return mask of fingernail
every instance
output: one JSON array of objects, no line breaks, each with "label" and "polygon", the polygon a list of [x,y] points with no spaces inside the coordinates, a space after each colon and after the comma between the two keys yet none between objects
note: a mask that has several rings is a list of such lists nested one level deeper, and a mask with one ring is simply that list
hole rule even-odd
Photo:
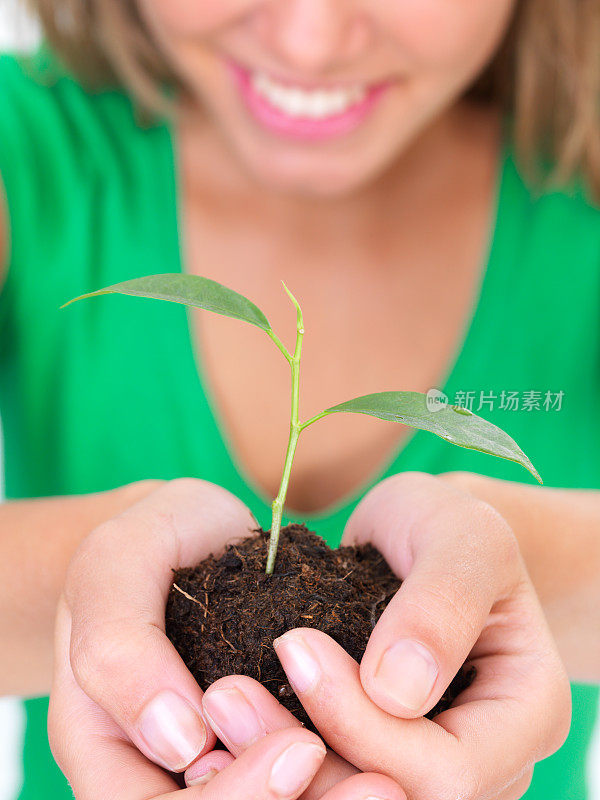
[{"label": "fingernail", "polygon": [[311,781],[325,756],[325,748],[316,744],[302,743],[298,742],[289,746],[275,761],[271,770],[269,782],[269,788],[276,796],[283,799],[297,796]]},{"label": "fingernail", "polygon": [[218,774],[216,769],[212,769],[207,772],[201,775],[196,778],[190,780],[186,780],[186,784],[188,787],[193,786],[202,785],[208,783],[212,778]]},{"label": "fingernail", "polygon": [[382,657],[375,674],[375,678],[378,688],[385,693],[394,701],[405,708],[414,711],[420,710],[425,704],[431,693],[438,674],[438,665],[428,649],[421,644],[409,639],[401,639],[386,651]]},{"label": "fingernail", "polygon": [[203,698],[203,705],[205,713],[211,725],[219,737],[224,743],[239,746],[248,744],[266,734],[266,729],[255,710],[243,693],[236,688],[208,691]]},{"label": "fingernail", "polygon": [[274,647],[291,684],[293,689],[298,693],[304,693],[316,685],[321,675],[321,668],[313,653],[304,642],[301,637],[295,634],[287,634],[274,641]]},{"label": "fingernail", "polygon": [[138,732],[154,758],[171,771],[181,771],[197,758],[207,742],[207,730],[200,715],[184,698],[170,690],[159,693],[151,700],[142,711],[138,720]]}]

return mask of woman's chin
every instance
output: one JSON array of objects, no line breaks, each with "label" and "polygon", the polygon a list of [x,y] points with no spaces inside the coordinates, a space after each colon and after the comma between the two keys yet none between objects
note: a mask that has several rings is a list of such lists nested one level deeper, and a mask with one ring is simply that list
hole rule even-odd
[{"label": "woman's chin", "polygon": [[328,199],[339,198],[353,194],[368,182],[368,176],[353,169],[336,168],[330,164],[316,163],[277,163],[275,159],[270,162],[258,161],[247,165],[256,181],[266,188],[288,195],[295,195],[299,197],[310,197]]},{"label": "woman's chin", "polygon": [[238,162],[247,174],[262,187],[289,195],[320,198],[338,198],[355,193],[371,182],[380,171],[383,158],[377,158],[375,154],[350,147],[326,148],[289,146],[275,141],[265,143],[254,138],[237,136],[229,143],[236,152]]}]

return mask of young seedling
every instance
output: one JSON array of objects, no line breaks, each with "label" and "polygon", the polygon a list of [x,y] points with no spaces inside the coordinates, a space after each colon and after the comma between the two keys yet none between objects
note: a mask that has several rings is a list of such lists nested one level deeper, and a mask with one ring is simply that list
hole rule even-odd
[{"label": "young seedling", "polygon": [[328,408],[306,421],[299,421],[299,378],[304,326],[301,307],[284,283],[285,290],[296,310],[297,319],[295,348],[291,353],[273,330],[266,317],[256,305],[240,294],[204,277],[180,274],[164,274],[130,280],[75,298],[63,306],[85,298],[113,293],[164,300],[210,311],[247,322],[263,330],[281,352],[291,368],[291,412],[289,437],[279,492],[272,504],[272,520],[266,568],[267,576],[273,573],[277,552],[283,512],[294,458],[300,434],[307,428],[325,417],[335,413],[359,413],[429,431],[458,446],[497,456],[521,464],[541,483],[541,479],[530,460],[511,437],[499,428],[460,406],[445,405],[429,408],[427,395],[421,393],[391,391],[362,396]]}]

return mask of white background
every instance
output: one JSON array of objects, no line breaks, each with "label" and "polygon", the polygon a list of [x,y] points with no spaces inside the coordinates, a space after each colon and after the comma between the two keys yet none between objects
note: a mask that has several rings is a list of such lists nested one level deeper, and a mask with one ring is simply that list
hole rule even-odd
[{"label": "white background", "polygon": [[[0,699],[0,800],[13,800],[18,792],[21,780],[20,755],[20,744],[23,733],[24,717],[21,701],[14,698]],[[30,49],[38,39],[37,27],[23,12],[19,0],[0,0],[0,50]],[[597,729],[589,767],[590,778],[593,788],[591,800],[600,800],[600,723]],[[565,800],[562,798],[548,798],[548,800]]]},{"label": "white background", "polygon": [[37,27],[32,20],[26,17],[21,8],[22,3],[18,0],[0,0],[0,50],[14,49],[16,47],[24,49],[31,48],[37,39],[38,34]]}]

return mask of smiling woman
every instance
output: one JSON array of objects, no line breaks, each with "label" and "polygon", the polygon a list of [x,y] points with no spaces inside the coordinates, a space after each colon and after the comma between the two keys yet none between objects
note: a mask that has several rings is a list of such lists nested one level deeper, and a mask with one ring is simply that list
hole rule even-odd
[{"label": "smiling woman", "polygon": [[[531,176],[539,173],[540,149],[544,148],[556,175],[562,182],[583,171],[595,192],[600,192],[600,146],[597,135],[597,117],[587,112],[600,90],[600,77],[594,63],[598,47],[598,9],[594,0],[498,0],[478,6],[476,11],[428,0],[425,4],[405,3],[400,11],[388,3],[369,4],[370,14],[361,12],[361,4],[350,4],[331,27],[328,8],[315,10],[312,3],[284,4],[253,13],[253,23],[265,40],[277,38],[281,56],[288,55],[302,67],[308,86],[295,83],[296,75],[285,75],[274,59],[243,40],[245,5],[238,2],[222,5],[198,15],[187,0],[174,2],[97,0],[82,8],[76,0],[32,0],[51,42],[75,70],[92,84],[124,83],[147,108],[165,108],[164,85],[170,85],[201,99],[213,110],[224,112],[228,94],[222,82],[216,83],[222,60],[228,60],[239,85],[245,88],[256,117],[286,133],[295,128],[253,97],[252,89],[297,118],[304,90],[311,88],[309,120],[328,96],[335,95],[334,104],[364,95],[378,98],[384,88],[394,88],[410,97],[396,100],[397,113],[386,120],[395,145],[406,142],[435,115],[440,103],[449,102],[470,86],[477,98],[500,103],[508,115],[514,116],[516,147]],[[318,137],[316,125],[304,129]],[[344,40],[342,50],[335,43]]]},{"label": "smiling woman", "polygon": [[[153,797],[178,790],[168,768],[196,783],[223,771],[216,785],[238,800],[260,785],[239,778],[248,765],[267,781],[274,763],[268,737],[299,722],[252,679],[225,678],[206,699],[164,634],[165,607],[174,568],[186,568],[270,520],[290,434],[289,365],[264,334],[266,318],[288,355],[299,324],[281,300],[280,279],[301,299],[309,336],[303,346],[302,419],[317,419],[346,399],[402,388],[469,406],[515,438],[532,459],[548,486],[525,486],[517,467],[357,414],[332,413],[304,432],[279,524],[309,522],[329,543],[375,544],[404,583],[377,622],[360,665],[329,638],[295,628],[271,650],[321,737],[333,748],[304,800],[456,798],[514,800],[525,793],[538,758],[528,800],[590,800],[585,767],[598,703],[600,604],[600,417],[595,399],[600,388],[600,243],[597,58],[600,24],[597,0],[493,0],[485,2],[342,0],[37,0],[45,44],[33,57],[0,56],[0,171],[4,196],[0,224],[7,247],[0,307],[0,403],[6,446],[6,492],[12,502],[0,506],[0,639],[11,656],[0,664],[2,691],[39,696],[27,702],[22,800],[71,796],[49,750],[46,729],[55,609],[61,596],[49,730],[55,754],[80,799]],[[239,291],[263,311],[263,329],[169,304],[113,296],[57,311],[71,297],[161,272],[184,284],[201,276]],[[426,719],[465,659],[477,666],[477,679],[442,714]],[[201,651],[206,597],[183,586],[199,626]],[[216,632],[229,649],[231,619]],[[251,667],[261,675],[266,642]],[[230,751],[213,751],[216,730]]]}]

